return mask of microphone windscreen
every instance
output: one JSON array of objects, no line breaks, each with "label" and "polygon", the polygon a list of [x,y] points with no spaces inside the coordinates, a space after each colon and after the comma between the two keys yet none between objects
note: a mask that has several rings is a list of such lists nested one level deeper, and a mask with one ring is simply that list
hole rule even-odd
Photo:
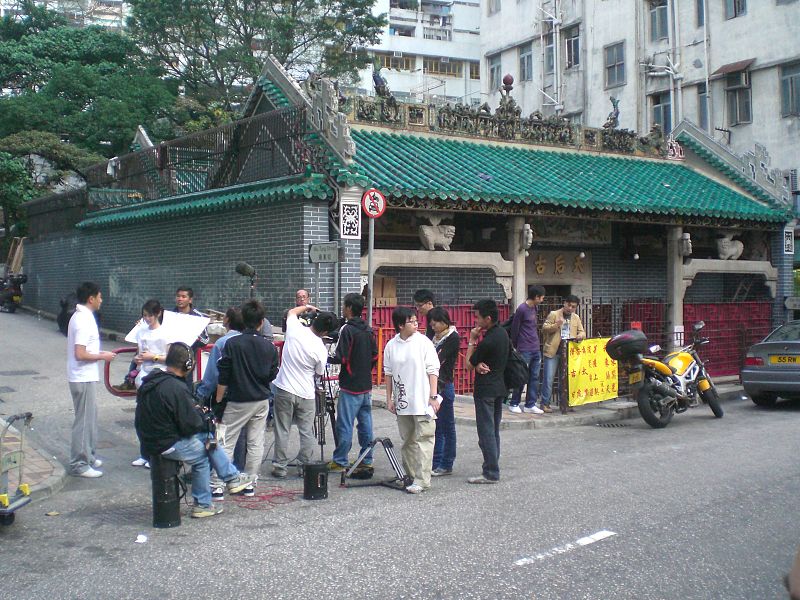
[{"label": "microphone windscreen", "polygon": [[249,263],[241,262],[237,264],[235,269],[237,273],[243,276],[250,277],[255,276],[255,270]]}]

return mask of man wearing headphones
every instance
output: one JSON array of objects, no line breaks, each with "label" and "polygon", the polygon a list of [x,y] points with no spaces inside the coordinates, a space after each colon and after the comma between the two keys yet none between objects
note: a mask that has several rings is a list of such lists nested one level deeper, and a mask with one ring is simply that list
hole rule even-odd
[{"label": "man wearing headphones", "polygon": [[165,361],[166,371],[154,371],[144,379],[137,393],[137,403],[135,417],[136,432],[144,448],[151,457],[160,454],[163,458],[184,462],[192,466],[192,494],[194,501],[191,516],[195,518],[209,517],[222,512],[222,508],[213,506],[210,482],[210,470],[212,466],[222,480],[226,483],[229,493],[238,493],[254,482],[254,478],[241,474],[232,464],[221,447],[214,444],[200,409],[185,384],[185,377],[194,367],[191,349],[184,343],[173,343],[169,348]]}]

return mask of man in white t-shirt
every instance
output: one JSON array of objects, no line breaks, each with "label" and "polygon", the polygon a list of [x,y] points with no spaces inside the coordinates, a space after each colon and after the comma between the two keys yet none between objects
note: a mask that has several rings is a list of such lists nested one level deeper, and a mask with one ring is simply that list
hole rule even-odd
[{"label": "man in white t-shirt", "polygon": [[286,478],[288,458],[286,453],[291,424],[296,422],[300,437],[300,449],[297,460],[301,466],[311,461],[315,441],[313,431],[315,412],[315,376],[323,376],[329,354],[321,338],[337,327],[336,318],[332,313],[317,312],[307,327],[298,317],[305,312],[314,313],[317,309],[310,305],[295,307],[288,312],[280,368],[274,383],[276,390],[274,405],[274,450],[272,475],[277,478]]},{"label": "man in white t-shirt", "polygon": [[403,443],[401,452],[404,468],[413,481],[406,489],[408,493],[417,494],[427,490],[430,486],[435,435],[435,420],[442,398],[436,393],[440,364],[436,350],[430,339],[417,331],[418,323],[416,315],[412,309],[400,306],[392,312],[392,321],[397,334],[385,345],[383,366],[386,377],[387,410],[397,415],[398,428]]},{"label": "man in white t-shirt", "polygon": [[93,282],[84,282],[78,287],[76,292],[78,303],[68,325],[67,344],[67,375],[75,413],[71,439],[69,474],[80,477],[95,478],[104,475],[99,469],[103,462],[95,455],[97,432],[96,387],[99,377],[98,361],[112,361],[116,353],[100,351],[100,338],[95,313],[99,310],[103,300],[99,287]]}]

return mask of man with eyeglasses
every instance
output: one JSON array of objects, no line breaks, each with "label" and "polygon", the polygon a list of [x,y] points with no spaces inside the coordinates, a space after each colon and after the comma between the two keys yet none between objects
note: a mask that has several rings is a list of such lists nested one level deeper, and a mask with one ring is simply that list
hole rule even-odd
[{"label": "man with eyeglasses", "polygon": [[[419,289],[413,293],[413,300],[419,316],[426,317],[430,310],[435,307],[435,301],[433,292],[427,289]],[[435,333],[430,322],[428,320],[425,334],[429,339],[433,339]]]},{"label": "man with eyeglasses", "polygon": [[388,342],[384,351],[384,369],[386,380],[387,410],[397,415],[398,427],[402,442],[401,454],[404,468],[413,481],[406,489],[407,493],[418,494],[430,488],[432,461],[435,438],[435,420],[442,398],[436,393],[440,363],[432,341],[417,331],[418,321],[413,309],[398,306],[392,313],[392,321],[397,335]]}]

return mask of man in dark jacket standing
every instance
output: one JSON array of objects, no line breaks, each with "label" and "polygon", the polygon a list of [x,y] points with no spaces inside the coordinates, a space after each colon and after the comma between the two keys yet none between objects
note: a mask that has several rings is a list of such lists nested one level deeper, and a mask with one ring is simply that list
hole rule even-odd
[{"label": "man in dark jacket standing", "polygon": [[[336,426],[338,442],[332,460],[329,464],[329,471],[340,471],[349,468],[349,452],[351,448],[354,420],[358,421],[357,429],[359,442],[362,452],[368,448],[373,438],[371,406],[372,370],[377,361],[378,350],[373,332],[361,317],[364,306],[364,298],[355,292],[345,295],[343,303],[343,314],[347,321],[340,331],[338,343],[333,357],[328,360],[332,363],[341,364],[339,379],[340,388]],[[371,448],[362,463],[364,475],[371,475],[373,458]]]},{"label": "man in dark jacket standing", "polygon": [[[259,333],[265,317],[264,307],[255,299],[246,302],[242,305],[241,312],[244,329],[240,335],[230,338],[224,347],[218,365],[219,376],[216,397],[216,402],[221,402],[227,390],[228,395],[223,417],[225,426],[224,443],[225,452],[231,460],[237,440],[242,429],[246,426],[247,438],[247,455],[245,471],[257,479],[263,457],[267,415],[269,410],[270,384],[275,378],[278,371],[278,354],[273,344]],[[245,490],[246,495],[251,495],[249,490]]]},{"label": "man in dark jacket standing", "polygon": [[254,479],[239,473],[221,449],[213,443],[202,416],[185,384],[185,377],[194,365],[190,348],[183,343],[175,343],[170,346],[165,359],[166,371],[155,370],[145,378],[137,393],[135,424],[137,434],[144,448],[150,456],[160,455],[166,459],[184,462],[192,466],[192,494],[194,501],[191,516],[197,518],[212,516],[221,513],[223,508],[212,505],[210,481],[210,470],[212,466],[219,476],[225,482],[230,493],[237,493],[252,483]]}]

